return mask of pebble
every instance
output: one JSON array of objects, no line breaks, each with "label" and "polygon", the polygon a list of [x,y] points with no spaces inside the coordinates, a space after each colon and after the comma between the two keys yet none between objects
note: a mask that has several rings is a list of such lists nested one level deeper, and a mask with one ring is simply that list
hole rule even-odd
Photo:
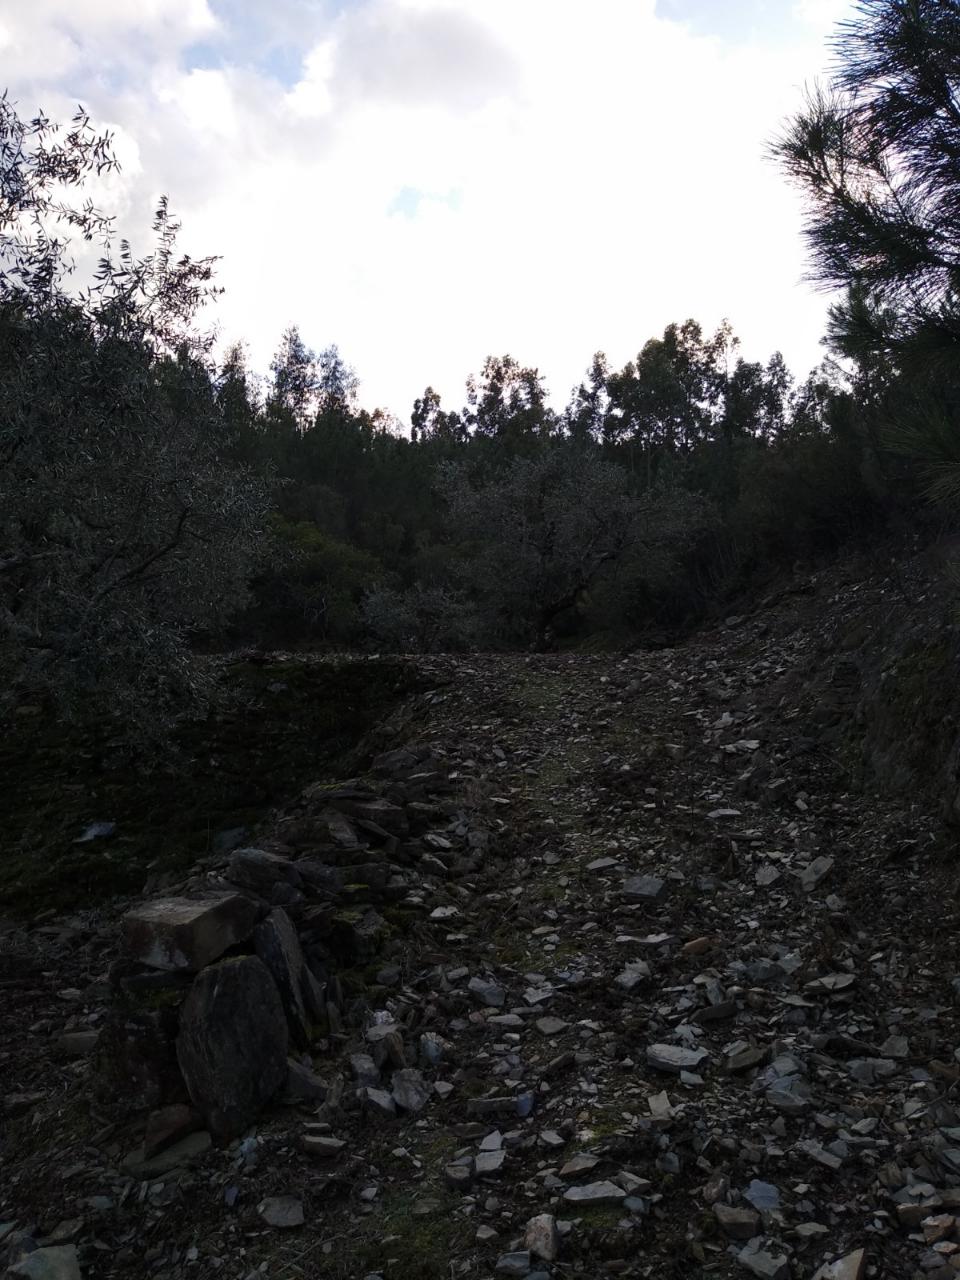
[{"label": "pebble", "polygon": [[666,895],[667,885],[665,881],[657,877],[646,875],[632,876],[626,881],[623,887],[623,893],[627,900],[645,902],[658,902]]},{"label": "pebble", "polygon": [[772,1253],[763,1247],[763,1238],[757,1237],[742,1249],[737,1256],[740,1264],[761,1280],[789,1280],[789,1261],[786,1255]]},{"label": "pebble", "polygon": [[569,1023],[559,1018],[549,1016],[537,1020],[535,1024],[537,1028],[544,1036],[549,1037],[559,1035],[568,1028]]},{"label": "pebble", "polygon": [[506,998],[506,993],[503,987],[493,982],[477,977],[472,977],[468,984],[468,989],[478,1002],[488,1007],[499,1008],[505,1004]]},{"label": "pebble", "polygon": [[496,1176],[502,1173],[506,1158],[506,1152],[502,1150],[488,1150],[479,1152],[475,1160],[475,1167],[477,1176]]},{"label": "pebble", "polygon": [[529,1252],[524,1250],[501,1255],[496,1264],[495,1269],[496,1273],[509,1276],[527,1277],[531,1269],[531,1256]]},{"label": "pebble", "polygon": [[733,1239],[750,1240],[756,1235],[760,1224],[759,1214],[753,1210],[733,1207],[718,1201],[713,1206],[714,1215],[727,1236]]},{"label": "pebble", "polygon": [[565,1178],[575,1177],[593,1170],[599,1164],[599,1157],[585,1153],[575,1155],[560,1168],[560,1177]]},{"label": "pebble", "polygon": [[331,1159],[340,1154],[347,1145],[344,1141],[331,1137],[314,1135],[307,1133],[301,1139],[302,1148],[306,1154],[319,1159]]},{"label": "pebble", "polygon": [[408,1113],[419,1113],[430,1101],[432,1090],[418,1070],[411,1068],[403,1068],[393,1073],[391,1090],[393,1099],[397,1106]]},{"label": "pebble", "polygon": [[265,1222],[269,1225],[277,1228],[286,1229],[302,1226],[304,1222],[304,1213],[302,1201],[292,1196],[266,1197],[258,1206],[258,1212]]},{"label": "pebble", "polygon": [[761,1212],[773,1211],[780,1207],[780,1193],[777,1187],[767,1182],[755,1179],[751,1181],[743,1195],[755,1209]]},{"label": "pebble", "polygon": [[811,893],[825,880],[832,870],[834,865],[834,858],[822,856],[815,859],[800,872],[800,884],[804,892]]},{"label": "pebble", "polygon": [[651,968],[644,960],[629,961],[615,979],[617,985],[630,993],[645,980],[651,976]]}]

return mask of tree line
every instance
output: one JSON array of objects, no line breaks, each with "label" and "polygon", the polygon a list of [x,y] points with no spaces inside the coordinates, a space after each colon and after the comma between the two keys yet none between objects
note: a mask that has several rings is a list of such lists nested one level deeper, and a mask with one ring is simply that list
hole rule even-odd
[{"label": "tree line", "polygon": [[[192,260],[177,251],[177,222],[161,201],[149,254],[138,256],[82,194],[88,178],[116,166],[109,136],[98,134],[82,110],[64,128],[0,98],[0,653],[6,674],[5,705],[47,698],[64,714],[125,719],[158,740],[179,714],[204,707],[213,690],[197,646],[240,645],[430,649],[620,644],[684,631],[796,562],[950,517],[960,493],[958,402],[960,138],[960,5],[919,0],[866,0],[836,34],[837,78],[813,92],[770,149],[805,196],[814,278],[842,293],[830,311],[822,366],[797,382],[776,351],[764,363],[746,360],[728,323],[711,333],[689,318],[648,339],[622,369],[597,352],[562,410],[555,410],[540,372],[507,355],[489,357],[453,407],[428,386],[403,424],[360,405],[357,376],[334,346],[314,353],[294,325],[285,332],[265,378],[250,369],[241,343],[220,356],[201,324],[203,303],[216,291],[213,259]],[[99,260],[78,284],[70,241]]]}]

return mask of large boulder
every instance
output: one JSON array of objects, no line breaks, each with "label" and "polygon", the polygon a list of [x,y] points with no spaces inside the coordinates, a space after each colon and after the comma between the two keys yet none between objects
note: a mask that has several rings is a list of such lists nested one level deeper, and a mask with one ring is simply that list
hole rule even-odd
[{"label": "large boulder", "polygon": [[266,965],[256,956],[231,957],[199,973],[182,1008],[176,1048],[179,1064],[193,1103],[202,1114],[212,1135],[229,1140],[241,1134],[254,1120],[262,1107],[280,1091],[287,1079],[288,1028],[281,997]]},{"label": "large boulder", "polygon": [[198,971],[219,958],[231,947],[241,942],[249,935],[258,914],[257,906],[242,894],[229,893],[207,898],[169,898],[149,901],[129,911],[123,919],[123,945],[129,959],[158,969]]},{"label": "large boulder", "polygon": [[285,910],[276,907],[255,927],[253,940],[256,953],[268,969],[280,994],[292,1039],[300,1048],[306,1048],[310,1041],[310,1019],[305,1007],[304,994],[305,962],[296,930]]}]

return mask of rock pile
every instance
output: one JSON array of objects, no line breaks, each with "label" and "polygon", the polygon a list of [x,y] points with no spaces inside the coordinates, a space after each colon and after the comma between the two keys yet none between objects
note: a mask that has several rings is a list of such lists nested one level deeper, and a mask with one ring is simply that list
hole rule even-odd
[{"label": "rock pile", "polygon": [[[128,910],[122,921],[122,955],[110,972],[118,1000],[101,1032],[98,1055],[106,1093],[113,1102],[153,1105],[148,1129],[172,1106],[189,1102],[215,1140],[229,1140],[242,1134],[271,1100],[323,1101],[328,1085],[313,1071],[312,1048],[326,1055],[345,1027],[362,1019],[362,1008],[349,1008],[337,972],[374,962],[394,930],[382,913],[399,904],[407,916],[424,910],[423,885],[468,873],[489,844],[490,831],[473,824],[452,794],[451,768],[426,747],[411,746],[376,756],[371,767],[378,786],[356,780],[310,786],[278,824],[275,836],[257,847],[235,848],[225,863],[192,880],[187,894],[149,900]],[[375,1053],[357,1073],[368,1104],[386,1114],[420,1111],[429,1092],[418,1072],[408,1068],[398,1033],[381,1021],[367,1034]],[[434,908],[431,919],[452,921],[459,911],[453,905]],[[387,1092],[379,1087],[385,1066],[393,1079]],[[396,979],[387,966],[380,977],[387,984]]]}]

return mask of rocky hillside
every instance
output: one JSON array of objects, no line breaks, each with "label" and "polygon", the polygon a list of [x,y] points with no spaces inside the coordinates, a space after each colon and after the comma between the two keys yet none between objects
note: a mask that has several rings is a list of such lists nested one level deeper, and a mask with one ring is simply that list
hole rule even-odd
[{"label": "rocky hillside", "polygon": [[11,1275],[41,1277],[405,1278],[614,1276],[850,1280],[954,1275],[960,1268],[960,978],[952,939],[958,923],[953,838],[942,819],[954,809],[955,624],[919,559],[890,575],[848,570],[801,582],[683,647],[621,656],[485,657],[420,661],[421,688],[374,731],[337,777],[316,780],[231,850],[223,845],[157,894],[6,925],[0,940],[0,997],[4,1004],[0,1235]]}]

